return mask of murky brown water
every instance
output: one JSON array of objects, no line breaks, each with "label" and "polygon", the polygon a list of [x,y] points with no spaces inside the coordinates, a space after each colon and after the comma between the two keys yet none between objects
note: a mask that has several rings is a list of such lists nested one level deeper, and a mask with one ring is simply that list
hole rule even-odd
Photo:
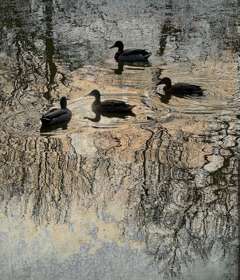
[{"label": "murky brown water", "polygon": [[[2,0],[0,4],[0,104],[1,108],[0,165],[0,280],[104,279],[197,279],[238,279],[238,214],[240,106],[239,53],[239,1],[176,1],[172,0],[160,1],[64,1]],[[137,106],[133,109],[136,116],[125,119],[101,117],[100,122],[92,122],[84,117],[95,118],[91,108],[92,98],[85,96],[95,88],[100,90],[104,99],[120,99]],[[128,47],[139,47],[149,49],[153,54],[148,67],[125,65],[121,70],[113,59],[114,51],[107,49],[117,39],[122,39]],[[159,78],[169,76],[175,82],[185,82],[200,85],[204,90],[204,96],[197,98],[180,98],[173,96],[165,103],[155,93]],[[64,95],[69,97],[69,106],[73,115],[67,129],[58,129],[40,133],[40,117],[49,107],[58,105],[59,97]]]}]

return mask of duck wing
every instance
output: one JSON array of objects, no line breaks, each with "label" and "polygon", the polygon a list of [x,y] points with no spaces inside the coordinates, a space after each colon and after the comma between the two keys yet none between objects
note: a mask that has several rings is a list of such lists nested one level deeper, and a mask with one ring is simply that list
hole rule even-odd
[{"label": "duck wing", "polygon": [[65,110],[63,109],[54,109],[56,110],[51,110],[42,116],[42,120],[43,118],[48,119],[52,119],[60,116],[64,114],[65,114]]},{"label": "duck wing", "polygon": [[42,123],[45,125],[59,124],[60,123],[67,122],[71,119],[71,115],[72,115],[71,111],[67,109],[57,109],[53,111],[51,111],[43,115],[41,119]]},{"label": "duck wing", "polygon": [[104,111],[112,112],[121,111],[129,111],[134,107],[135,107],[134,105],[130,105],[124,102],[125,101],[115,100],[108,100],[101,102],[101,110]]},{"label": "duck wing", "polygon": [[122,52],[124,53],[121,53],[121,56],[138,56],[140,55],[146,58],[148,58],[151,54],[151,53],[143,49],[127,49]]},{"label": "duck wing", "polygon": [[171,88],[174,94],[187,95],[199,95],[197,96],[203,95],[203,91],[201,87],[197,85],[195,85],[184,83],[177,83],[172,86],[172,88]]}]

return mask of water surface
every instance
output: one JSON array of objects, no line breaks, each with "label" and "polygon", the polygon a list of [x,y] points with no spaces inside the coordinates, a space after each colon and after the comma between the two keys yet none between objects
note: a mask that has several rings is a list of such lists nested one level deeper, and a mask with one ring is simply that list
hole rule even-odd
[{"label": "water surface", "polygon": [[[1,119],[0,154],[0,257],[1,279],[50,279],[155,279],[237,279],[238,245],[239,134],[240,130],[239,103],[240,84],[239,77],[239,1],[189,1],[185,0],[147,1],[64,1],[2,0],[0,4],[0,93]],[[133,109],[136,116],[124,119],[101,117],[100,122],[92,122],[84,117],[95,118],[91,109],[92,97],[85,96],[95,88],[101,91],[103,99],[120,99],[137,106]],[[67,95],[73,116],[67,127],[40,133],[40,116],[52,106],[58,106],[59,97]],[[118,39],[124,40],[126,46],[145,48],[152,52],[149,66],[126,65],[122,68],[113,60],[114,51],[108,48]],[[166,103],[156,93],[164,94],[161,86],[157,88],[155,84],[163,77],[170,77],[174,82],[185,82],[200,85],[204,90],[204,96],[196,98],[172,96]]]}]

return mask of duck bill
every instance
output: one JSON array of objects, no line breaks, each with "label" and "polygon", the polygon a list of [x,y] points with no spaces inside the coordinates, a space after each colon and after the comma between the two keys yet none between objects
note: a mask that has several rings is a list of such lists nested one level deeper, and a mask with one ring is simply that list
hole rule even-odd
[{"label": "duck bill", "polygon": [[110,47],[108,48],[110,49],[115,48],[115,45],[114,45]]},{"label": "duck bill", "polygon": [[92,96],[92,92],[91,92],[87,94],[86,93],[85,97]]}]

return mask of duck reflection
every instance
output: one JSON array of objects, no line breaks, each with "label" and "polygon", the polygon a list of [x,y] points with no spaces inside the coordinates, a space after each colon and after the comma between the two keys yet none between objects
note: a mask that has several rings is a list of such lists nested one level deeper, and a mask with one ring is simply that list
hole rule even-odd
[{"label": "duck reflection", "polygon": [[124,62],[120,61],[119,63],[118,61],[118,67],[117,69],[113,69],[114,73],[118,75],[121,75],[122,74],[124,70],[124,66],[131,66],[131,68],[126,68],[129,70],[136,70],[143,71],[144,69],[144,67],[150,67],[151,65],[152,64],[148,61],[129,62]]},{"label": "duck reflection", "polygon": [[[40,131],[40,133],[47,133],[61,129],[59,130],[67,130],[68,126],[68,122],[63,122],[63,123],[52,125],[48,127],[49,126],[45,127],[47,126],[41,126]],[[55,135],[55,134],[56,133],[52,134]]]},{"label": "duck reflection", "polygon": [[160,80],[160,81],[157,85],[157,86],[161,85],[165,85],[163,88],[163,90],[165,94],[163,95],[158,92],[159,91],[155,92],[160,96],[161,103],[162,102],[166,104],[168,103],[172,96],[175,96],[179,98],[190,97],[199,97],[203,96],[203,90],[200,86],[186,83],[180,83],[172,84],[171,78],[165,77]]},{"label": "duck reflection", "polygon": [[132,111],[132,110],[135,106],[136,105],[131,105],[119,100],[108,100],[101,102],[101,95],[99,91],[95,89],[88,94],[88,96],[92,96],[96,98],[92,104],[92,110],[95,114],[95,118],[91,118],[87,117],[84,118],[95,122],[99,122],[102,116],[110,118],[120,118],[124,119],[129,116],[131,116],[135,117],[136,116]]}]

